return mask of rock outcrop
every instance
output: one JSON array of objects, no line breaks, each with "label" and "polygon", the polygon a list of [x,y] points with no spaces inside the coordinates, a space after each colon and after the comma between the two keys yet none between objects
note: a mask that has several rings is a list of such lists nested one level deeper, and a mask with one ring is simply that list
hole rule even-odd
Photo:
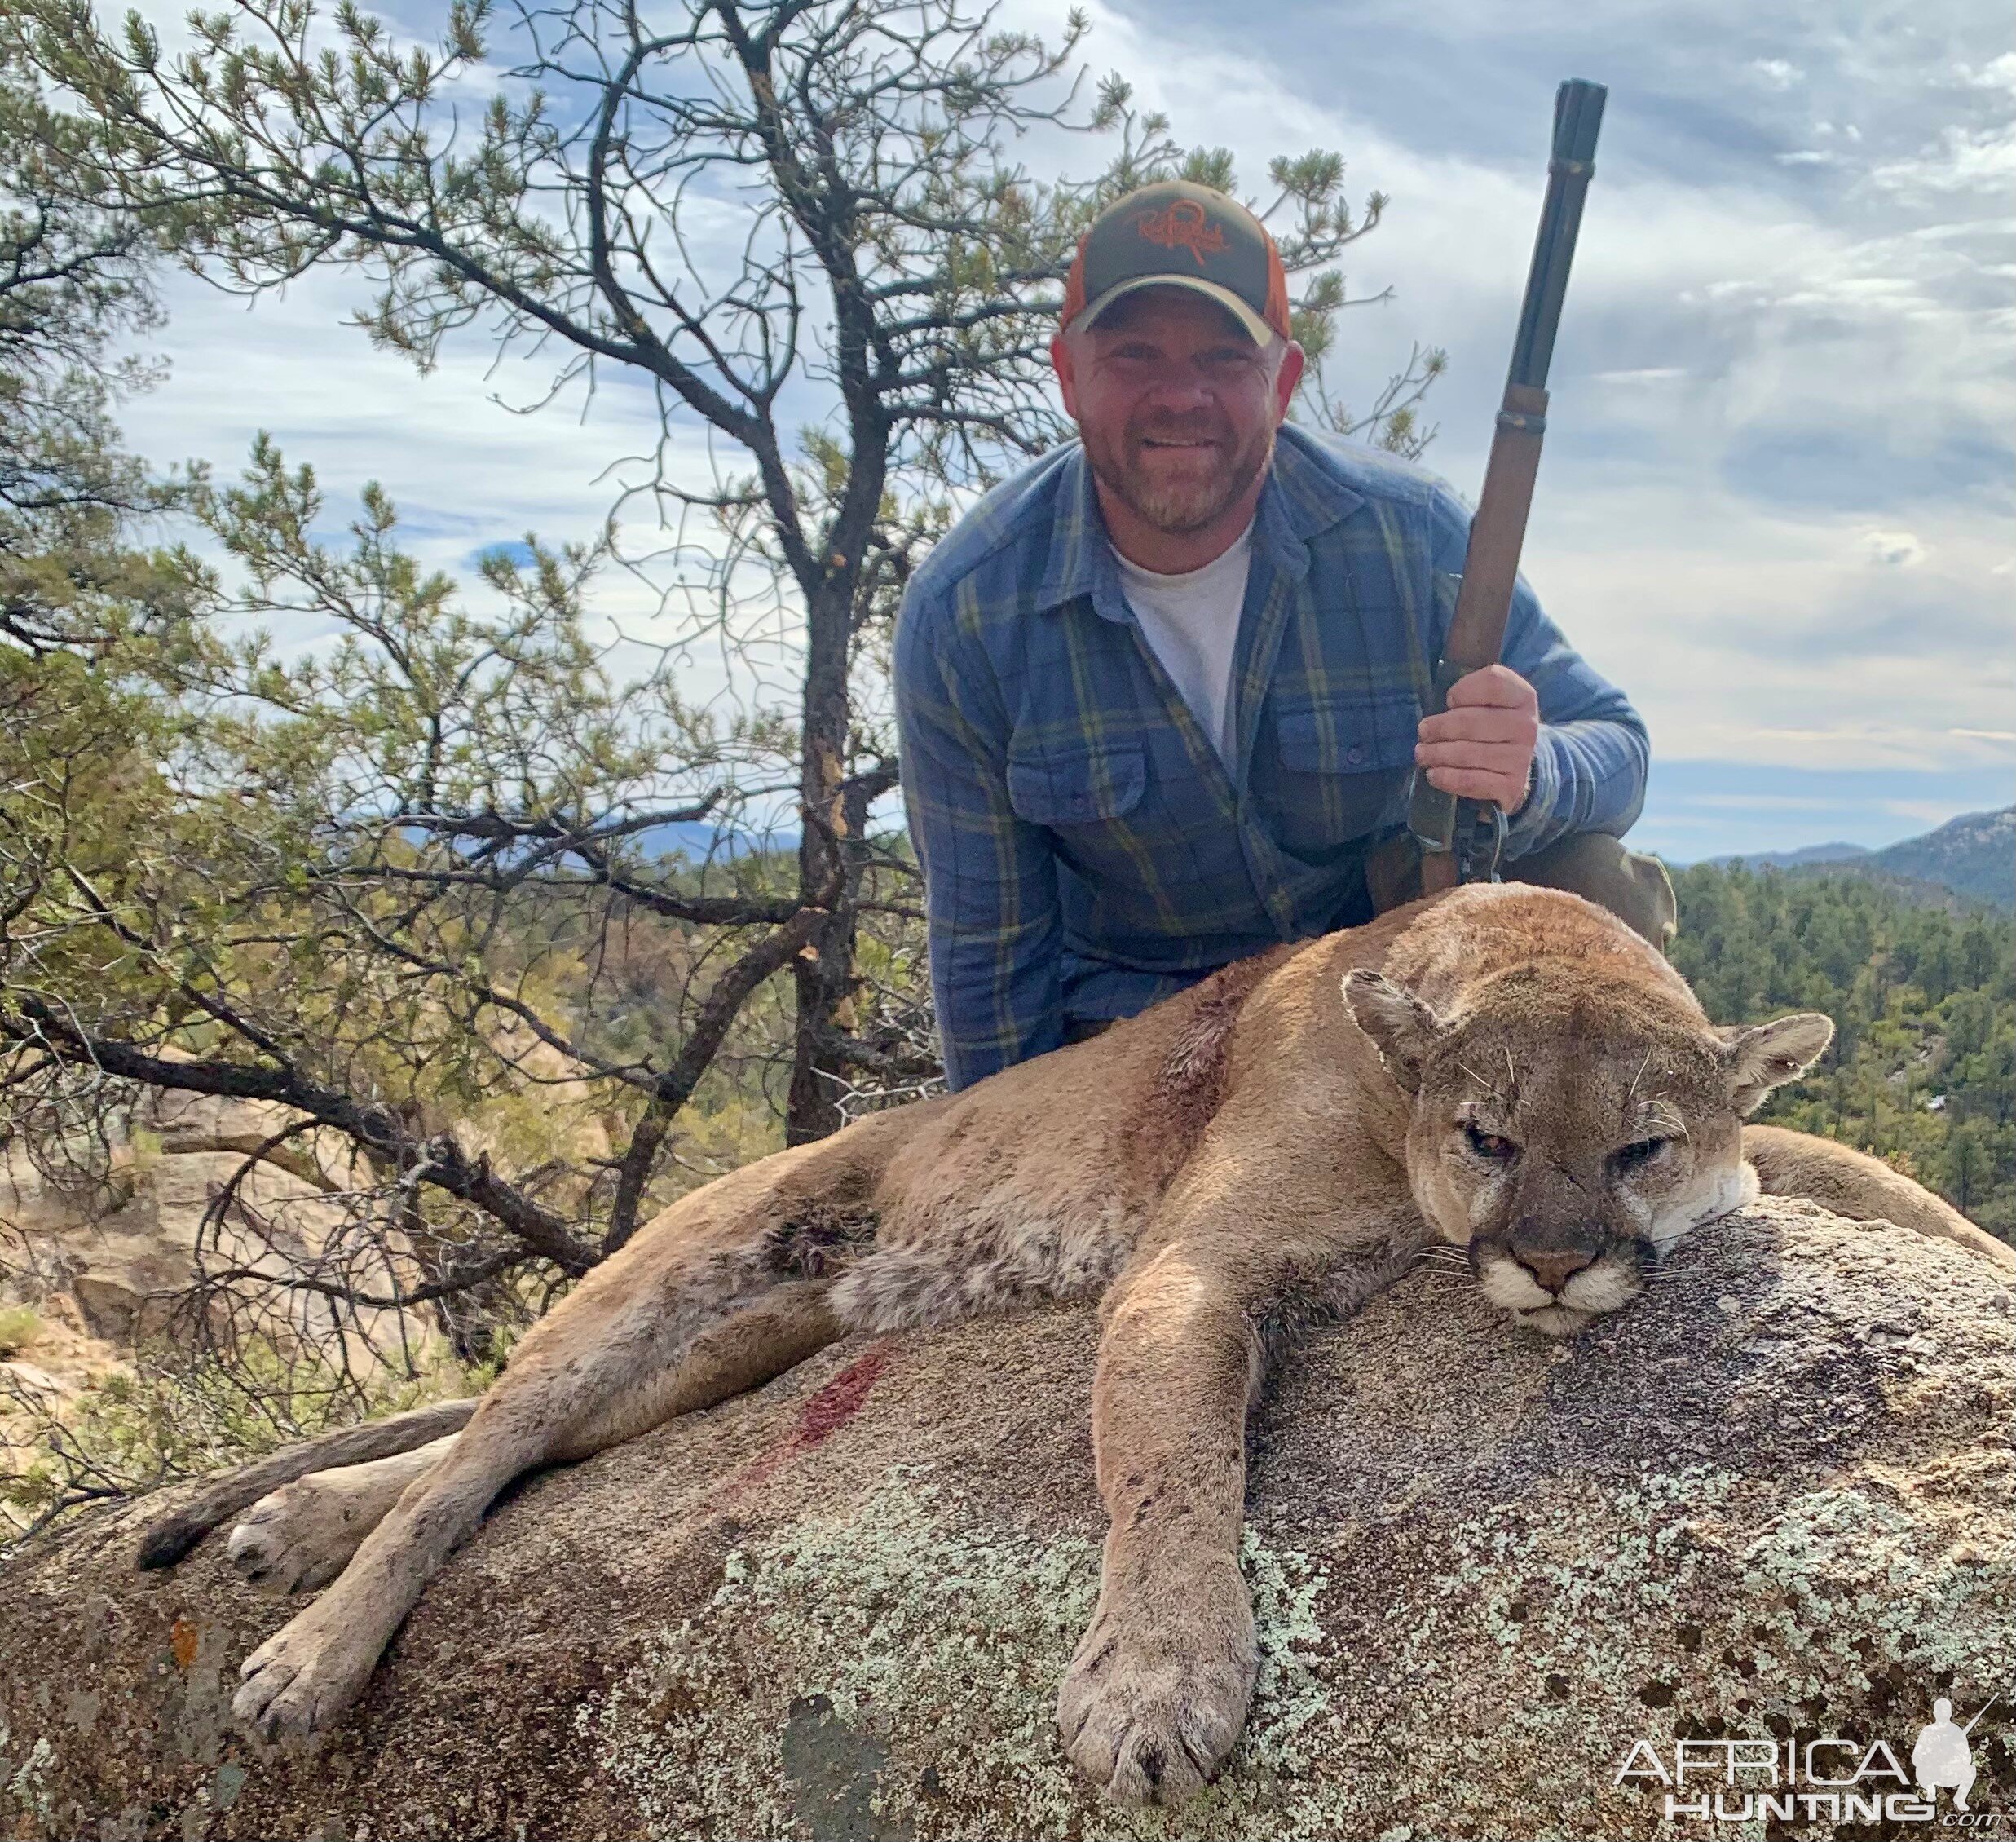
[{"label": "rock outcrop", "polygon": [[[1517,1332],[1469,1285],[1424,1270],[1304,1349],[1256,1420],[1246,1566],[1259,1611],[1264,1657],[1249,1729],[1219,1783],[1178,1813],[1105,1807],[1064,1763],[1050,1725],[1056,1684],[1094,1601],[1102,1526],[1087,1430],[1096,1327],[1089,1311],[1060,1310],[836,1347],[767,1388],[520,1489],[433,1585],[346,1724],[304,1751],[267,1748],[232,1729],[227,1714],[238,1661],[289,1612],[240,1584],[214,1539],[171,1574],[134,1572],[135,1508],[39,1540],[0,1566],[0,1832],[46,1836],[1631,1836],[1736,1829],[1665,1814],[1676,1740],[1757,1742],[1734,1785],[1697,1765],[1687,1798],[1769,1791],[1759,1760],[1821,1739],[1818,1776],[1865,1773],[1854,1795],[1899,1796],[1877,1743],[1904,1764],[1938,1695],[1966,1716],[2009,1685],[2016,1632],[2010,1534],[2016,1318],[2005,1274],[1962,1250],[1772,1201],[1701,1232],[1674,1257],[1650,1296],[1563,1345]],[[1972,1731],[1978,1809],[2016,1804],[2009,1708],[1998,1705]],[[1785,1833],[1882,1832],[1823,1801]]]},{"label": "rock outcrop", "polygon": [[[143,1096],[132,1134],[117,1138],[97,1186],[65,1182],[38,1168],[16,1147],[0,1163],[0,1304],[34,1311],[37,1328],[20,1349],[0,1349],[0,1396],[61,1404],[114,1372],[152,1341],[188,1334],[181,1318],[199,1265],[198,1239],[205,1240],[210,1267],[235,1261],[265,1272],[311,1264],[346,1229],[350,1213],[333,1195],[369,1180],[346,1142],[332,1132],[303,1134],[271,1151],[266,1161],[244,1174],[245,1160],[298,1116],[267,1102],[163,1093]],[[434,1329],[421,1314],[364,1310],[354,1319],[367,1334],[350,1345],[351,1362],[368,1371],[382,1349],[404,1354],[428,1343]],[[327,1306],[311,1296],[243,1284],[241,1297],[271,1299],[258,1327],[284,1336],[305,1314],[325,1332]],[[236,1203],[220,1225],[205,1226],[213,1203],[236,1179]],[[7,1434],[7,1398],[0,1398],[0,1442]]]}]

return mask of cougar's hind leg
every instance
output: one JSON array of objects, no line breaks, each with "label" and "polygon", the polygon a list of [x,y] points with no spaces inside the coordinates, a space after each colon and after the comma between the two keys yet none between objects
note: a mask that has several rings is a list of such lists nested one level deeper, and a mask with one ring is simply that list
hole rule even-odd
[{"label": "cougar's hind leg", "polygon": [[[841,1334],[818,1283],[781,1284],[699,1333],[686,1356],[671,1370],[620,1397],[548,1456],[558,1463],[581,1458],[637,1436],[664,1421],[757,1387],[804,1359]],[[231,1532],[226,1552],[232,1565],[254,1586],[279,1595],[316,1591],[337,1577],[367,1535],[389,1513],[408,1488],[448,1455],[453,1436],[408,1451],[364,1464],[316,1472],[292,1482],[255,1503]]]},{"label": "cougar's hind leg", "polygon": [[697,1335],[683,1359],[583,1422],[552,1455],[556,1462],[580,1459],[637,1436],[670,1419],[704,1408],[757,1387],[790,1369],[847,1332],[832,1313],[824,1281],[780,1283],[769,1293],[738,1308]]},{"label": "cougar's hind leg", "polygon": [[440,1402],[349,1428],[295,1445],[205,1484],[187,1504],[147,1526],[138,1552],[137,1565],[143,1569],[165,1567],[181,1560],[208,1532],[276,1490],[311,1473],[366,1463],[435,1442],[465,1425],[477,1407],[474,1398]]},{"label": "cougar's hind leg", "polygon": [[1886,1221],[1925,1235],[1954,1243],[2007,1269],[2016,1270],[2016,1249],[1973,1223],[1930,1190],[1883,1162],[1832,1140],[1772,1125],[1745,1125],[1742,1133],[1743,1155],[1757,1173],[1763,1193],[1807,1199],[1853,1221]]},{"label": "cougar's hind leg", "polygon": [[562,1459],[577,1459],[778,1374],[841,1332],[822,1301],[827,1278],[805,1276],[845,1258],[844,1238],[825,1232],[802,1237],[773,1190],[735,1182],[748,1171],[721,1181],[736,1187],[698,1220],[672,1220],[588,1275],[559,1309],[532,1328],[465,1429],[368,1534],[334,1586],[246,1659],[234,1712],[271,1738],[327,1727],[360,1694],[381,1652],[433,1574],[477,1526],[497,1491],[523,1471]]},{"label": "cougar's hind leg", "polygon": [[337,1577],[373,1528],[391,1510],[406,1489],[445,1456],[454,1440],[452,1435],[410,1451],[364,1463],[311,1473],[258,1500],[232,1530],[225,1549],[230,1563],[251,1585],[280,1595],[316,1591]]}]

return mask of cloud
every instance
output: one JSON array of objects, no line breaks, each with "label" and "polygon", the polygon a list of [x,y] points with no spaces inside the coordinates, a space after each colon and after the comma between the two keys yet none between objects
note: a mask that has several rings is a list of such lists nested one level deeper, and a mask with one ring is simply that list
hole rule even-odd
[{"label": "cloud", "polygon": [[2007,805],[2010,796],[2006,771],[1854,769],[1816,772],[1796,767],[1764,767],[1741,760],[1655,761],[1647,815],[1631,834],[1633,844],[1683,864],[1713,855],[1841,842],[1876,849],[1917,835],[1961,811],[1979,811]]},{"label": "cloud", "polygon": [[2016,96],[2016,51],[2006,51],[1978,68],[1970,68],[1963,64],[1956,67],[1956,73],[1962,82],[1978,88],[2001,91]]},{"label": "cloud", "polygon": [[2005,127],[1971,130],[1954,126],[1913,156],[1877,167],[1871,176],[1876,184],[1889,191],[1908,195],[1916,192],[1961,193],[1990,190],[2005,186],[2016,176],[2016,133]]},{"label": "cloud", "polygon": [[[1815,113],[1784,123],[1782,98],[1734,99],[1687,41],[1754,42],[1756,15],[1731,4],[1691,11],[1685,27],[1655,8],[1634,9],[1642,54],[1665,60],[1664,77],[1616,76],[1556,362],[1549,439],[1527,555],[1528,574],[1577,643],[1647,711],[1657,758],[1849,771],[1874,763],[1901,774],[1956,758],[1995,767],[2007,752],[1979,735],[2004,723],[2013,674],[2003,601],[1989,572],[2005,561],[2016,393],[1991,316],[2007,301],[2001,201],[1921,188],[1908,203],[1873,175],[1938,148],[1956,102],[1952,69],[1914,35],[1837,7],[1757,55],[1798,68]],[[1145,32],[1126,39],[1113,61],[1154,73],[1155,100],[1236,148],[1247,172],[1267,146],[1333,144],[1396,200],[1386,226],[1352,254],[1354,275],[1399,290],[1394,305],[1346,322],[1345,338],[1370,370],[1417,334],[1449,347],[1453,372],[1430,405],[1443,431],[1428,459],[1474,497],[1541,185],[1537,149],[1495,144],[1472,113],[1391,106],[1419,94],[1395,46],[1408,43],[1392,9],[1376,8],[1333,65],[1241,59],[1229,28],[1208,60],[1193,55],[1199,13],[1185,8],[1183,68],[1166,70]],[[1580,44],[1566,7],[1521,9],[1515,65],[1495,75],[1481,68],[1511,42],[1482,7],[1459,7],[1413,55],[1466,61],[1489,123],[1515,80],[1535,117]],[[1863,537],[1908,530],[1916,549],[1873,570]],[[1311,8],[1290,3],[1258,29],[1287,38],[1309,27]],[[1780,162],[1819,137],[1833,153],[1829,167]],[[1727,133],[1716,111],[1749,110]],[[1967,134],[1992,135],[1993,122],[1967,117]]]},{"label": "cloud", "polygon": [[1871,563],[1885,567],[1909,567],[1922,562],[1929,553],[1916,536],[1908,532],[1869,532],[1861,540],[1862,551]]},{"label": "cloud", "polygon": [[1837,796],[1801,796],[1784,794],[1727,794],[1707,793],[1696,795],[1691,803],[1696,806],[1714,810],[1791,811],[1839,811],[1842,802]]},{"label": "cloud", "polygon": [[[1232,13],[1211,0],[1106,0],[1093,6],[1090,64],[1123,70],[1184,140],[1227,145],[1255,192],[1270,155],[1331,146],[1347,156],[1352,193],[1391,192],[1387,222],[1346,254],[1353,292],[1396,297],[1345,315],[1339,357],[1351,395],[1363,401],[1421,339],[1449,349],[1452,369],[1426,407],[1442,431],[1428,461],[1475,498],[1544,185],[1547,113],[1556,79],[1577,70],[1609,82],[1612,92],[1552,381],[1555,403],[1525,566],[1551,613],[1648,715],[1658,765],[1644,827],[1705,828],[1703,852],[1738,809],[1678,804],[1672,771],[1820,775],[1848,804],[1759,811],[1782,829],[1755,846],[1815,841],[1802,814],[1843,835],[1855,811],[1880,824],[1886,797],[1959,811],[2006,802],[2012,657],[2005,607],[2016,399],[2007,200],[2016,64],[1993,10],[1939,0],[1908,9],[1758,9],[1748,0],[1617,0],[1596,57],[1585,0],[1452,0],[1427,15],[1411,0],[1362,0],[1340,33],[1334,9],[1304,0]],[[385,481],[425,562],[456,569],[493,544],[591,535],[659,434],[651,394],[615,374],[531,416],[510,414],[544,390],[551,358],[501,363],[472,326],[428,378],[339,323],[366,292],[354,277],[313,275],[249,312],[192,280],[172,285],[171,382],[126,416],[136,446],[161,461],[199,453],[227,468],[259,426],[323,475],[338,523],[366,478]],[[1092,170],[1100,144],[1037,129],[1015,149],[1032,172]],[[658,617],[650,589],[617,572],[598,585],[595,607],[629,628]],[[999,23],[1057,35],[1063,0],[1008,0]],[[674,466],[704,470],[697,431],[674,426]],[[169,0],[151,0],[171,50],[182,32]]]}]

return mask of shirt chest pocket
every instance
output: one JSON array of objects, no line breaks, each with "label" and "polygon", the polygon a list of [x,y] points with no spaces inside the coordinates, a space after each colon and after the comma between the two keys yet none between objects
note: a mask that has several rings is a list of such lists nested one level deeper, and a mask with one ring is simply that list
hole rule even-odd
[{"label": "shirt chest pocket", "polygon": [[1270,790],[1277,841],[1291,855],[1318,865],[1334,859],[1384,821],[1388,808],[1395,805],[1413,764],[1419,709],[1410,693],[1401,693],[1366,701],[1288,705],[1274,712],[1275,772]]},{"label": "shirt chest pocket", "polygon": [[1069,836],[1082,827],[1085,836],[1122,818],[1140,804],[1147,781],[1143,750],[1136,746],[1100,750],[1079,749],[1008,758],[1007,764],[1007,789],[1011,806],[1020,818]]},{"label": "shirt chest pocket", "polygon": [[1275,733],[1281,765],[1287,772],[1299,775],[1353,775],[1411,765],[1418,722],[1418,706],[1410,693],[1365,702],[1339,705],[1290,706],[1276,711]]}]

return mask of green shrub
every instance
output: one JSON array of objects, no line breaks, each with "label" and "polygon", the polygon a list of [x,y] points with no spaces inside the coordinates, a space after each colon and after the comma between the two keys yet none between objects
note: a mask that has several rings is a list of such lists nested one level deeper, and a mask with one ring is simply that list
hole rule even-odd
[{"label": "green shrub", "polygon": [[0,1361],[12,1357],[31,1343],[41,1327],[39,1314],[29,1306],[0,1307]]}]

